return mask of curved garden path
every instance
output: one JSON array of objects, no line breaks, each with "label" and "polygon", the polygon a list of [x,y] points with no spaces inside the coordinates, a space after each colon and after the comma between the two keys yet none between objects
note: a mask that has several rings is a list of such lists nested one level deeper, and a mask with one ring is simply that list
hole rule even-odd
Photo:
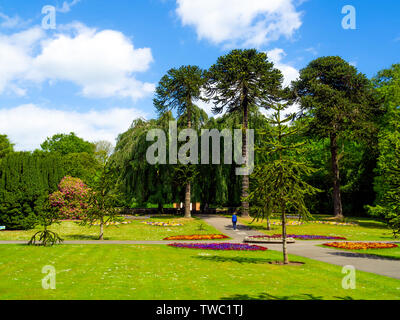
[{"label": "curved garden path", "polygon": [[[350,265],[361,271],[369,272],[394,278],[400,279],[400,260],[396,260],[387,258],[368,255],[317,246],[327,242],[328,241],[297,241],[293,244],[288,244],[288,253],[336,265],[345,266]],[[218,216],[200,216],[203,220],[225,234],[229,236],[233,239],[241,242],[246,236],[261,235],[263,234],[258,232],[246,226],[238,224],[238,231],[233,230],[231,222],[229,218]],[[265,244],[271,250],[282,251],[282,244]]]},{"label": "curved garden path", "polygon": [[[394,278],[400,279],[400,260],[395,260],[387,258],[355,253],[318,246],[327,241],[296,241],[296,243],[288,245],[288,250],[290,254],[304,257],[336,265],[344,266],[349,265],[353,266],[358,270],[377,274]],[[199,216],[202,220],[233,239],[224,242],[241,243],[248,236],[263,235],[263,234],[238,223],[238,230],[234,232],[230,218],[212,215],[206,216]],[[165,245],[173,243],[186,242],[188,241],[113,241],[108,240],[104,241],[65,241],[64,244],[71,245],[99,245]],[[271,250],[282,251],[282,244],[264,244]],[[0,245],[4,244],[26,244],[26,241],[0,241]],[[202,243],[212,243],[216,241],[202,241]]]}]

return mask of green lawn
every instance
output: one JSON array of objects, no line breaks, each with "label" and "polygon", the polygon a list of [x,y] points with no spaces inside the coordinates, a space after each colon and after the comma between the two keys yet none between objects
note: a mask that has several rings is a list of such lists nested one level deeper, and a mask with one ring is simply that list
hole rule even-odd
[{"label": "green lawn", "polygon": [[[142,221],[133,220],[131,224],[127,225],[111,226],[105,228],[104,240],[155,240],[162,240],[167,237],[171,236],[180,235],[205,234],[218,234],[222,233],[210,226],[199,219],[188,219],[177,217],[160,217],[148,219],[144,221],[169,222],[175,222],[183,224],[183,226],[171,227],[162,227],[145,225],[141,223]],[[62,222],[61,224],[52,226],[51,229],[56,232],[65,240],[98,240],[99,226],[83,227],[74,222]],[[0,241],[15,240],[28,240],[38,229],[26,231],[0,231]],[[199,230],[200,225],[204,226],[204,230]]]},{"label": "green lawn", "polygon": [[[281,254],[273,251],[260,252],[216,251],[178,249],[165,246],[135,245],[65,245],[48,248],[19,245],[2,245],[0,249],[0,300],[9,299],[151,299],[159,300],[170,299],[176,300],[191,299],[334,299],[400,299],[400,280],[357,271],[357,290],[344,290],[341,285],[343,276],[340,267],[299,257],[290,256],[292,260],[307,263],[300,266],[286,266],[268,264],[281,258]],[[41,280],[45,275],[40,272],[45,265],[53,265],[57,271],[57,290],[44,290],[41,286]]]},{"label": "green lawn", "polygon": [[[384,223],[368,218],[349,218],[348,221],[359,223],[359,226],[342,226],[308,223],[298,226],[288,226],[287,229],[289,234],[307,235],[319,235],[344,237],[348,240],[361,241],[393,241],[393,235],[391,231]],[[262,221],[251,223],[253,219],[247,219],[239,218],[239,221],[244,224],[248,225],[268,235],[281,234],[282,232],[281,226],[273,225],[271,231],[266,231],[266,221],[260,222]],[[319,221],[325,219],[329,216],[318,216],[314,218]],[[280,220],[272,220],[276,222]]]}]

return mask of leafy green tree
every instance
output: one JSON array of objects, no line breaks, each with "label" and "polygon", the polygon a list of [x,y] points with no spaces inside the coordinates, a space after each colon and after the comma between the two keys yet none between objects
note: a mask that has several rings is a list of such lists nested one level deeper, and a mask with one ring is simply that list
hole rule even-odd
[{"label": "leafy green tree", "polygon": [[[247,156],[248,142],[246,133],[249,120],[248,116],[251,108],[264,107],[270,107],[281,95],[281,89],[283,77],[280,71],[274,68],[273,62],[269,62],[265,53],[258,52],[254,49],[248,50],[233,50],[228,54],[219,58],[216,64],[212,65],[207,74],[207,78],[206,93],[208,98],[212,99],[215,105],[213,112],[218,114],[223,112],[226,108],[228,113],[238,113],[242,115],[243,142],[242,143],[242,155],[247,166],[248,161]],[[242,198],[247,199],[249,188],[249,175],[244,175],[242,179]],[[242,204],[242,216],[249,216],[249,203],[243,199]]]},{"label": "leafy green tree", "polygon": [[134,121],[129,129],[118,137],[115,151],[109,160],[110,164],[118,173],[117,181],[121,191],[125,197],[125,201],[127,206],[142,204],[149,202],[157,204],[160,211],[162,213],[164,205],[170,203],[175,200],[177,194],[176,190],[173,186],[174,171],[171,165],[163,164],[150,165],[146,159],[146,152],[151,143],[146,141],[146,137],[149,130],[154,129],[160,129],[168,133],[169,121],[173,120],[172,114],[168,111],[157,120],[151,120],[147,121],[140,119]]},{"label": "leafy green tree", "polygon": [[[204,83],[203,71],[198,66],[183,66],[178,69],[172,69],[168,71],[166,75],[162,77],[156,90],[156,96],[154,100],[154,104],[160,115],[171,110],[176,110],[179,118],[185,119],[187,129],[192,127],[193,114],[196,110],[195,101],[202,99],[201,90]],[[185,175],[187,176],[184,182],[186,186],[185,197],[185,217],[191,217],[190,205],[191,201],[191,181],[193,180],[193,176],[190,172],[192,168],[187,168]],[[180,171],[184,170],[180,165]]]},{"label": "leafy green tree", "polygon": [[340,187],[339,154],[338,139],[345,136],[354,138],[369,134],[374,130],[373,119],[378,110],[372,86],[364,74],[358,73],[357,69],[339,57],[322,57],[313,61],[301,71],[299,80],[293,83],[293,89],[299,98],[303,115],[310,117],[309,126],[309,133],[319,138],[330,138],[331,167],[333,176],[333,192],[334,214],[337,218],[343,218],[343,211]]},{"label": "leafy green tree", "polygon": [[8,155],[14,151],[14,144],[11,143],[7,136],[8,135],[0,135],[0,160]]},{"label": "leafy green tree", "polygon": [[116,184],[117,179],[115,171],[106,164],[103,167],[101,174],[94,187],[89,194],[88,206],[82,221],[82,225],[92,225],[99,224],[99,240],[104,240],[104,226],[108,223],[121,221],[120,212],[121,214],[120,207],[123,202],[122,197]]},{"label": "leafy green tree", "polygon": [[92,153],[82,152],[80,153],[70,153],[64,156],[63,157],[63,164],[66,175],[82,179],[84,183],[91,187],[96,183],[97,176],[99,175],[102,169],[102,160]]},{"label": "leafy green tree", "polygon": [[108,141],[102,140],[94,143],[95,145],[95,155],[99,162],[103,165],[105,165],[114,151],[114,147],[112,143]]},{"label": "leafy green tree", "polygon": [[271,136],[267,134],[264,144],[256,150],[270,160],[257,165],[252,175],[254,181],[254,185],[247,199],[257,207],[255,219],[269,217],[274,213],[280,213],[282,221],[283,255],[283,260],[284,264],[288,264],[286,221],[286,215],[288,211],[294,211],[305,219],[311,216],[304,200],[307,196],[315,194],[318,190],[307,183],[304,179],[316,171],[305,163],[296,160],[296,156],[304,151],[303,143],[297,143],[290,140],[298,132],[298,128],[294,128],[289,124],[294,118],[294,114],[282,119],[281,114],[286,109],[286,105],[280,104],[270,107],[276,111],[269,120],[272,126]]},{"label": "leafy green tree", "polygon": [[47,138],[41,145],[42,151],[53,152],[57,152],[63,155],[74,153],[81,153],[85,152],[89,154],[94,154],[95,150],[95,145],[89,142],[88,142],[81,138],[76,136],[72,131],[70,134],[58,134],[54,135],[50,138]]},{"label": "leafy green tree", "polygon": [[392,229],[395,236],[400,235],[400,135],[400,64],[395,64],[389,69],[381,70],[373,80],[374,85],[379,95],[384,102],[386,112],[383,118],[379,135],[379,155],[374,186],[377,193],[376,207],[368,207],[370,214],[384,218]]}]

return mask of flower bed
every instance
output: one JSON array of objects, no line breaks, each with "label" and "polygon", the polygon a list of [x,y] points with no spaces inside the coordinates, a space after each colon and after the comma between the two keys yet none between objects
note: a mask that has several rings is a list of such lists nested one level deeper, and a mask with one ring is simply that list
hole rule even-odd
[{"label": "flower bed", "polygon": [[348,223],[341,222],[329,221],[311,221],[311,223],[322,224],[332,225],[343,226],[360,226],[356,223],[352,223],[354,222]]},{"label": "flower bed", "polygon": [[[244,241],[244,242],[251,243],[268,243],[272,244],[283,243],[283,239],[282,237],[274,236],[269,236],[265,235],[267,236],[250,236],[245,238]],[[295,239],[293,238],[288,237],[287,236],[286,241],[288,244],[293,243],[295,243]]]},{"label": "flower bed", "polygon": [[170,244],[168,245],[173,247],[180,248],[193,249],[206,250],[215,250],[234,251],[232,250],[239,251],[264,251],[268,250],[267,248],[255,245],[240,244],[226,243],[221,243],[203,244],[199,243],[187,244],[173,243],[175,244]]},{"label": "flower bed", "polygon": [[[304,223],[300,221],[289,221],[285,224],[288,226],[296,226],[303,225]],[[277,225],[281,226],[282,224],[282,222],[278,221],[275,221],[271,222],[271,225]]]},{"label": "flower bed", "polygon": [[[288,233],[287,238],[291,238],[301,240],[346,240],[346,238],[342,237],[329,236],[311,235],[299,235],[289,234]],[[249,238],[261,239],[263,238],[278,239],[282,239],[282,235],[278,234],[270,236],[250,236]]]},{"label": "flower bed", "polygon": [[[108,226],[125,225],[130,224],[133,222],[129,222],[125,221],[123,222],[110,222],[104,223],[104,226]],[[90,225],[94,226],[100,226],[100,222],[95,222]]]},{"label": "flower bed", "polygon": [[183,224],[176,223],[172,223],[168,222],[169,223],[163,222],[142,222],[142,224],[150,225],[152,226],[169,227],[183,226]]},{"label": "flower bed", "polygon": [[394,248],[398,247],[398,245],[391,243],[368,242],[333,242],[331,243],[325,243],[324,246],[332,247],[341,249],[356,250],[378,249],[387,249]]},{"label": "flower bed", "polygon": [[170,241],[173,240],[173,241],[178,240],[211,240],[224,239],[228,239],[229,237],[225,235],[219,234],[213,234],[209,235],[191,235],[177,236],[173,236],[165,238],[164,240]]}]

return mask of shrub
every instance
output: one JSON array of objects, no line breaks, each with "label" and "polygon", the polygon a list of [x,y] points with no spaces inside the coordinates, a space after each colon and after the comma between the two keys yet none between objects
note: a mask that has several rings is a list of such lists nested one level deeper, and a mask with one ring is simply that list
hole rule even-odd
[{"label": "shrub", "polygon": [[17,152],[8,155],[0,162],[0,224],[5,226],[10,230],[24,230],[33,228],[38,222],[38,215],[42,212],[44,207],[48,201],[48,194],[57,189],[57,184],[64,175],[63,171],[62,160],[59,155],[40,153]]},{"label": "shrub", "polygon": [[81,179],[68,176],[63,178],[58,186],[58,190],[49,196],[50,205],[54,208],[58,208],[61,219],[81,219],[84,217],[86,209],[88,208],[88,204],[90,195],[90,189]]}]

